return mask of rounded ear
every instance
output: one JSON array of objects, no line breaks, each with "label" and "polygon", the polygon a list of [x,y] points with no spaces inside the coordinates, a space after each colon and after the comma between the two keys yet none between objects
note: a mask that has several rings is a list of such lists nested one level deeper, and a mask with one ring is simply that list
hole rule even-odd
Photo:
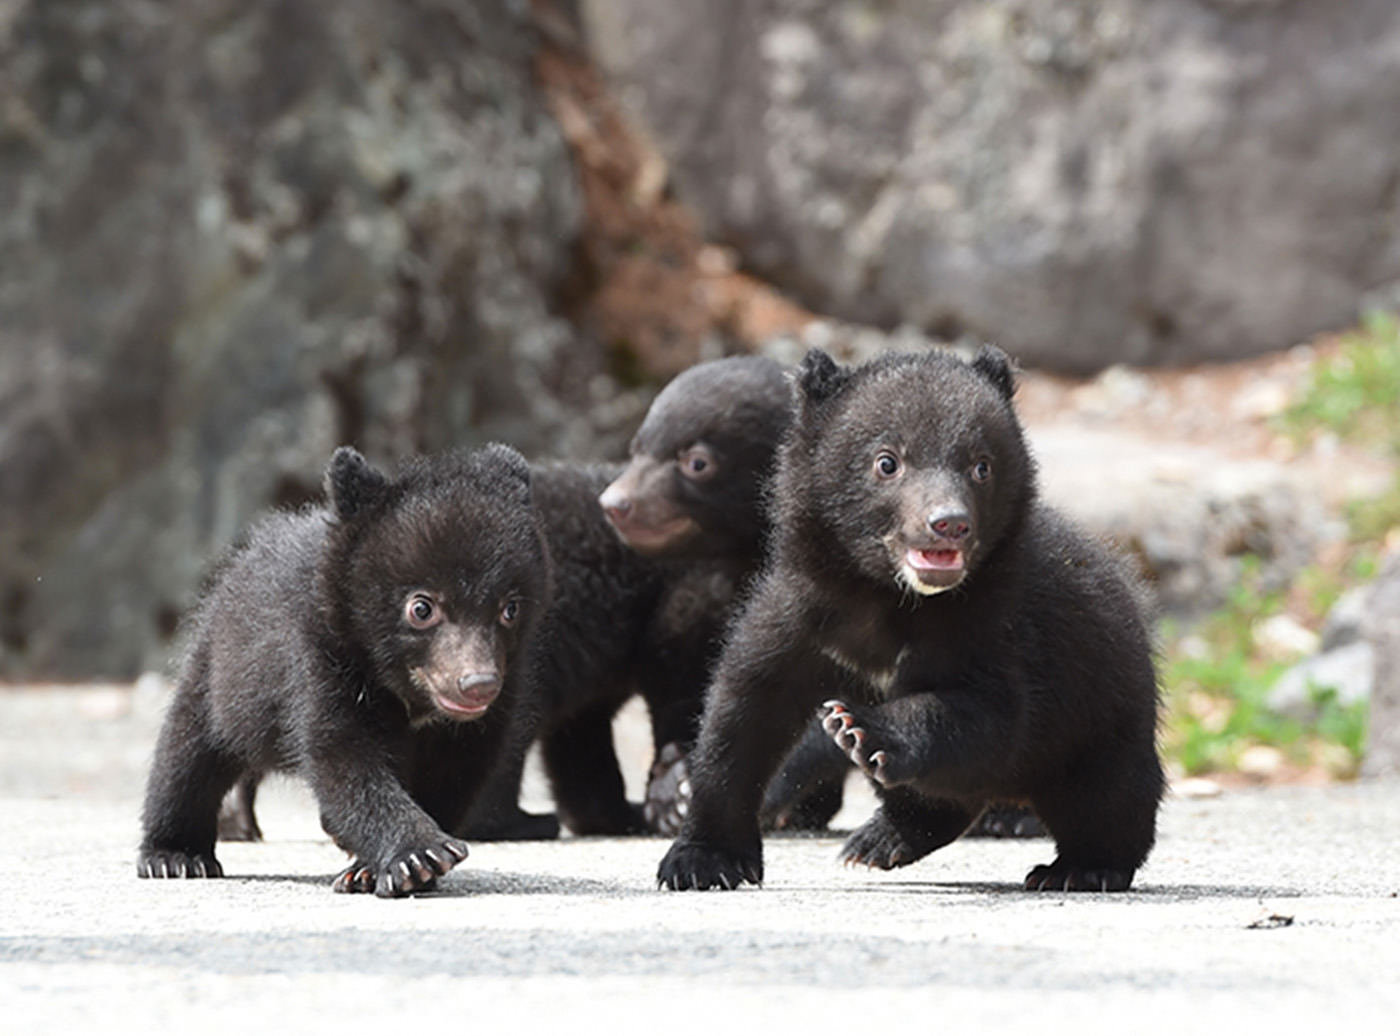
[{"label": "rounded ear", "polygon": [[993,384],[1008,402],[1012,399],[1016,387],[1013,363],[1007,354],[996,346],[983,344],[979,349],[971,364],[972,368]]},{"label": "rounded ear", "polygon": [[805,355],[797,371],[796,382],[804,398],[809,401],[820,403],[832,398],[850,379],[850,370],[840,367],[824,350],[813,348]]},{"label": "rounded ear", "polygon": [[325,474],[325,491],[334,514],[338,520],[349,520],[362,513],[380,500],[388,484],[386,477],[371,466],[365,458],[354,447],[342,446],[334,452]]},{"label": "rounded ear", "polygon": [[484,463],[501,471],[505,477],[517,483],[525,498],[529,497],[531,486],[531,469],[523,455],[511,446],[501,443],[490,443],[482,449],[480,455]]}]

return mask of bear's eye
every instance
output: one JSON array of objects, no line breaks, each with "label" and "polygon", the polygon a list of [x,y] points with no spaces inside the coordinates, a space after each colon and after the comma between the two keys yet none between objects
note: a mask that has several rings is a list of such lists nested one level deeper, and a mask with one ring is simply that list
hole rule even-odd
[{"label": "bear's eye", "polygon": [[517,599],[512,598],[506,601],[500,611],[499,620],[501,625],[507,627],[513,626],[519,618],[521,607]]},{"label": "bear's eye", "polygon": [[713,477],[716,467],[713,455],[705,446],[695,445],[682,452],[678,458],[678,465],[683,475],[694,481],[701,481]]},{"label": "bear's eye", "polygon": [[875,472],[878,477],[885,479],[893,478],[900,473],[902,465],[899,459],[892,451],[884,450],[879,453],[875,460]]},{"label": "bear's eye", "polygon": [[441,619],[441,613],[435,601],[427,595],[422,593],[415,593],[409,597],[405,605],[404,616],[406,622],[412,627],[420,630],[429,628],[437,624]]},{"label": "bear's eye", "polygon": [[979,483],[986,482],[990,477],[992,473],[991,463],[984,459],[977,462],[973,467],[971,472],[973,480]]}]

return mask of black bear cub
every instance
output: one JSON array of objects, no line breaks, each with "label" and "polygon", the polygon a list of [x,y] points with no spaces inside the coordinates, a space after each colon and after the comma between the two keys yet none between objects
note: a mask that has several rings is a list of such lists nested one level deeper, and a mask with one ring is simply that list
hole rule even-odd
[{"label": "black bear cub", "polygon": [[[760,491],[788,416],[790,391],[784,370],[773,361],[735,357],[697,365],[677,376],[657,397],[631,444],[631,462],[624,470],[615,465],[537,464],[534,468],[535,497],[555,560],[555,600],[534,646],[542,702],[536,731],[560,820],[576,834],[673,833],[685,752],[696,735],[707,677],[737,592],[758,564],[764,528]],[[627,801],[613,742],[612,717],[634,693],[643,696],[649,711],[657,760],[642,809]],[[558,829],[520,811],[516,802],[527,743],[521,742],[475,812],[466,832],[479,838],[552,836]]]},{"label": "black bear cub", "polygon": [[648,557],[709,559],[726,562],[746,576],[758,565],[769,532],[763,494],[780,440],[790,420],[791,392],[786,370],[773,359],[741,355],[699,364],[678,375],[657,395],[630,444],[628,464],[598,500],[623,542]]},{"label": "black bear cub", "polygon": [[[679,374],[657,395],[630,444],[628,463],[597,500],[620,540],[637,553],[666,565],[666,586],[659,601],[658,621],[649,635],[660,661],[673,670],[689,670],[698,676],[687,695],[671,696],[663,709],[670,715],[657,725],[656,755],[649,776],[644,812],[649,830],[674,836],[688,805],[688,752],[696,734],[703,703],[703,690],[733,607],[759,567],[768,539],[765,487],[773,469],[777,448],[790,419],[791,395],[788,373],[779,363],[765,357],[737,356],[700,363]],[[840,777],[844,777],[845,759],[837,756]]]},{"label": "black bear cub", "polygon": [[960,836],[988,801],[1029,803],[1057,842],[1058,858],[1029,872],[1024,884],[1035,890],[1125,890],[1152,846],[1163,778],[1156,747],[1158,700],[1150,639],[1135,586],[1118,560],[1036,499],[1034,467],[1013,409],[1014,377],[1006,355],[987,346],[968,364],[947,354],[887,355],[858,368],[841,368],[819,350],[806,356],[797,377],[797,412],[774,479],[774,552],[733,628],[711,684],[699,740],[691,758],[693,798],[681,835],[660,864],[659,882],[674,889],[732,887],[764,877],[758,811],[766,782],[816,709],[828,734],[878,786],[881,807],[842,849],[847,861],[887,869],[911,863]]},{"label": "black bear cub", "polygon": [[264,518],[224,563],[191,619],[183,668],[160,736],[146,794],[138,869],[142,877],[217,877],[223,873],[214,853],[219,801],[236,780],[274,770],[294,770],[311,783],[325,830],[354,860],[334,881],[335,890],[397,896],[428,887],[466,856],[466,845],[451,835],[509,739],[525,688],[521,656],[536,616],[549,604],[550,564],[523,457],[506,446],[409,462],[393,479],[376,471],[352,448],[337,449],[326,472],[327,505]]}]

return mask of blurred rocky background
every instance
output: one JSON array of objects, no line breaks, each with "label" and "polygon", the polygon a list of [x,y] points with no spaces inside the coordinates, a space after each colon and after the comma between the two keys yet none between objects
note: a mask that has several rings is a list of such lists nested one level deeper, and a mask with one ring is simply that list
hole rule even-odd
[{"label": "blurred rocky background", "polygon": [[[330,450],[349,440],[384,464],[408,452],[501,439],[537,456],[617,457],[659,384],[697,359],[757,349],[790,361],[815,344],[853,360],[884,349],[997,341],[1025,366],[1021,404],[1041,458],[1047,493],[1138,557],[1186,660],[1210,650],[1222,607],[1248,624],[1251,653],[1281,666],[1318,651],[1331,603],[1349,583],[1371,583],[1395,541],[1388,519],[1357,533],[1355,501],[1389,499],[1400,443],[1297,422],[1326,365],[1351,363],[1347,335],[1363,314],[1400,303],[1400,6],[1390,0],[961,0],[533,0],[0,0],[0,679],[124,679],[163,668],[179,618],[213,557],[259,509],[313,499]],[[1337,587],[1304,603],[1298,588],[1321,572]],[[1202,729],[1222,725],[1209,702],[1190,699]]]}]

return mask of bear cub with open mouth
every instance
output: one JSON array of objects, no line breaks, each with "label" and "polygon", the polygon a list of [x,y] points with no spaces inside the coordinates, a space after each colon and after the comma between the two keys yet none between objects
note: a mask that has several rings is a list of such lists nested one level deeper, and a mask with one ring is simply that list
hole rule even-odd
[{"label": "bear cub with open mouth", "polygon": [[796,378],[796,418],[782,448],[773,490],[775,540],[770,560],[733,627],[711,683],[699,740],[691,757],[693,800],[681,834],[659,866],[659,882],[673,889],[732,887],[764,877],[758,813],[765,785],[816,710],[831,739],[878,785],[881,807],[844,845],[845,860],[885,869],[907,865],[957,838],[989,802],[1023,802],[1033,807],[1056,842],[1058,857],[1025,877],[1029,890],[1125,890],[1152,847],[1163,778],[1156,747],[1158,696],[1149,635],[1136,586],[1120,560],[1037,499],[1034,466],[1012,405],[1015,378],[1006,354],[985,346],[970,364],[944,353],[884,356],[858,368],[843,368],[817,349],[806,355]]}]

